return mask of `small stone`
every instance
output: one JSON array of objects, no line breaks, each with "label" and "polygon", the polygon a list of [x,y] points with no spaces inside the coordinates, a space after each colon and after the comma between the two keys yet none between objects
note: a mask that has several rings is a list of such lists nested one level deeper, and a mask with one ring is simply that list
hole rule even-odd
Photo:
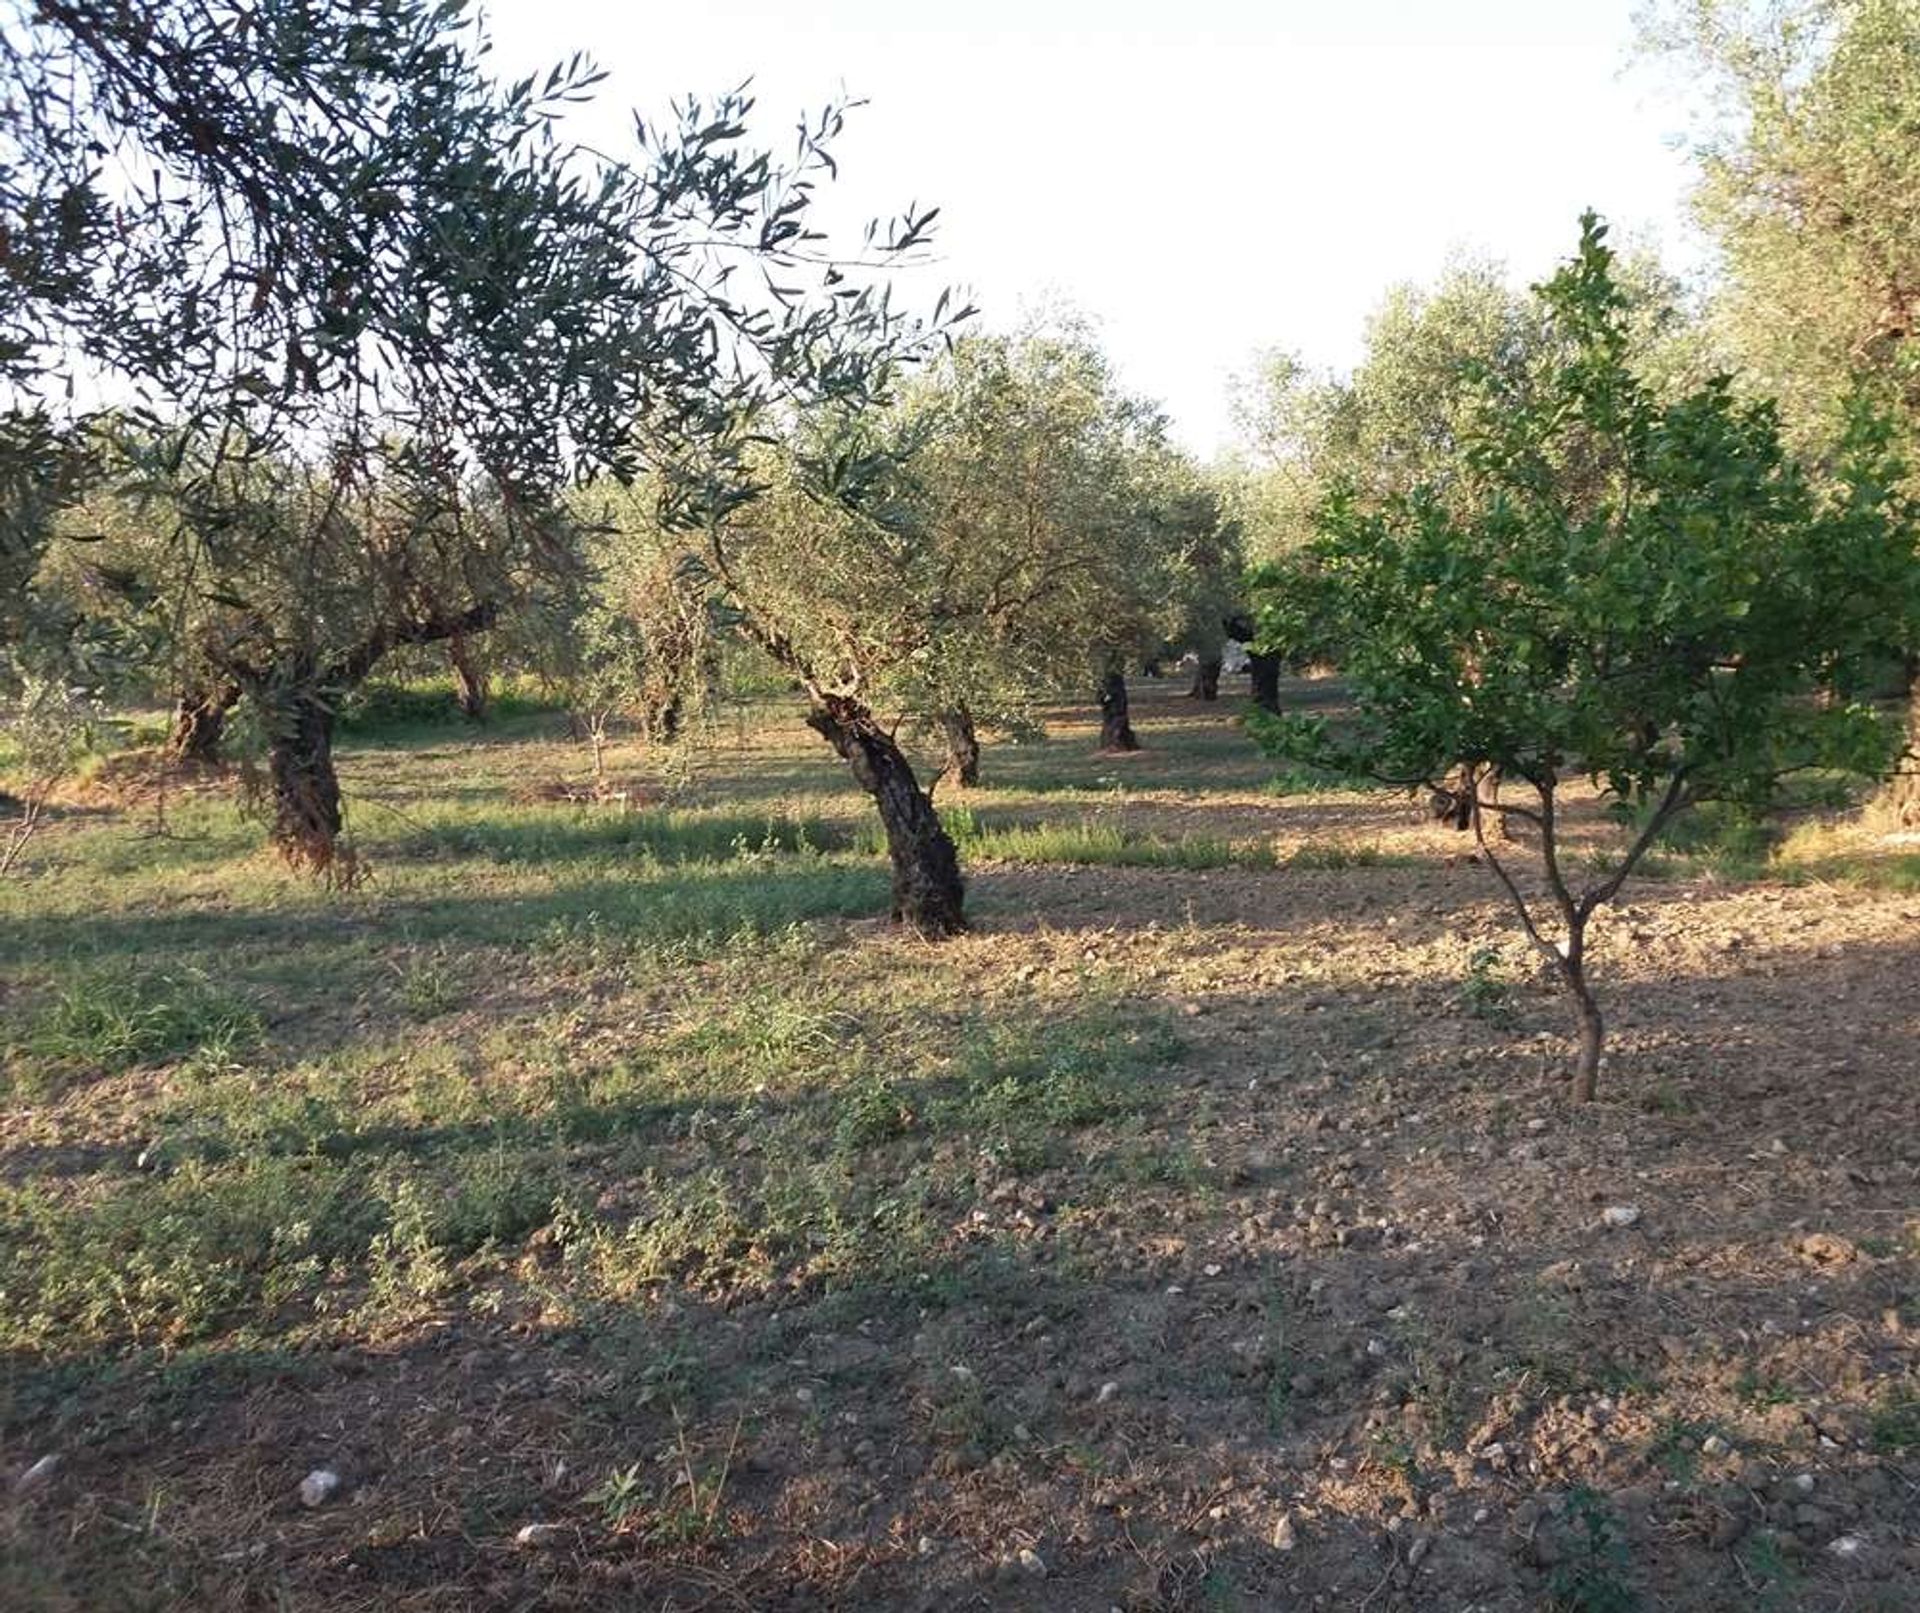
[{"label": "small stone", "polygon": [[1508,1462],[1508,1454],[1504,1445],[1498,1442],[1492,1442],[1483,1446],[1478,1453],[1479,1459],[1497,1470],[1504,1470]]},{"label": "small stone", "polygon": [[1827,1550],[1835,1556],[1845,1558],[1857,1555],[1864,1549],[1865,1542],[1861,1536],[1846,1534],[1838,1537],[1829,1543]]},{"label": "small stone", "polygon": [[932,1537],[923,1535],[918,1540],[916,1549],[919,1556],[924,1558],[933,1556],[937,1550],[937,1545]]},{"label": "small stone", "polygon": [[1717,1434],[1711,1434],[1702,1440],[1700,1448],[1703,1455],[1715,1459],[1724,1457],[1730,1454],[1732,1447],[1724,1438]]},{"label": "small stone", "polygon": [[558,1544],[570,1533],[566,1526],[552,1523],[529,1523],[521,1528],[515,1536],[515,1546],[524,1549],[539,1549]]},{"label": "small stone", "polygon": [[1419,1535],[1412,1540],[1407,1550],[1406,1561],[1408,1569],[1417,1569],[1433,1546],[1431,1536]]},{"label": "small stone", "polygon": [[1048,1571],[1044,1561],[1032,1548],[1022,1548],[1017,1555],[1017,1561],[1020,1568],[1031,1577],[1045,1579]]},{"label": "small stone", "polygon": [[1642,1212],[1637,1205],[1623,1204],[1606,1207],[1602,1213],[1602,1222],[1608,1229],[1621,1230],[1632,1227],[1640,1221]]},{"label": "small stone", "polygon": [[1292,1552],[1298,1544],[1297,1529],[1290,1512],[1282,1512],[1275,1523],[1271,1538],[1272,1545],[1277,1550],[1283,1552]]},{"label": "small stone", "polygon": [[1709,1548],[1718,1551],[1730,1549],[1745,1535],[1753,1520],[1744,1510],[1722,1512],[1715,1520],[1709,1534]]},{"label": "small stone", "polygon": [[20,1475],[15,1484],[16,1491],[23,1493],[45,1484],[55,1476],[63,1461],[59,1453],[49,1453],[39,1458]]},{"label": "small stone", "polygon": [[327,1468],[315,1468],[299,1484],[298,1493],[301,1503],[308,1508],[318,1508],[333,1499],[340,1491],[342,1482],[339,1473]]},{"label": "small stone", "polygon": [[1095,1404],[1106,1404],[1118,1395],[1120,1387],[1117,1381],[1107,1381],[1101,1385],[1095,1397]]}]

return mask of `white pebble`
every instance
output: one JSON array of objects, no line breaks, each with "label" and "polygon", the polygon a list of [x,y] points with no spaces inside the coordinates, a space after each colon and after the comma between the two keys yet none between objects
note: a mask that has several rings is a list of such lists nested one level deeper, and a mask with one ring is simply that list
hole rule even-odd
[{"label": "white pebble", "polygon": [[1606,1207],[1602,1213],[1602,1222],[1610,1229],[1625,1229],[1634,1226],[1641,1218],[1641,1210],[1637,1205],[1625,1204]]},{"label": "white pebble", "polygon": [[526,1549],[536,1549],[557,1543],[570,1532],[565,1526],[551,1523],[530,1523],[522,1527],[515,1536],[515,1546]]},{"label": "white pebble", "polygon": [[338,1472],[325,1468],[317,1468],[309,1473],[301,1482],[298,1492],[301,1503],[310,1508],[316,1508],[325,1504],[337,1495],[342,1484]]}]

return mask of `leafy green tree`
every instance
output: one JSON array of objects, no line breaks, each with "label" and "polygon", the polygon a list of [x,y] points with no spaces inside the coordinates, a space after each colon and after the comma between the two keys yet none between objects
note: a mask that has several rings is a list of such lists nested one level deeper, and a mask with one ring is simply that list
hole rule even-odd
[{"label": "leafy green tree", "polygon": [[[1727,273],[1714,310],[1722,341],[1748,368],[1756,388],[1779,399],[1790,441],[1807,453],[1830,455],[1844,435],[1848,400],[1865,381],[1896,420],[1910,473],[1920,469],[1920,99],[1920,3],[1911,0],[1688,0],[1661,8],[1650,29],[1651,42],[1685,67],[1690,95],[1703,83],[1716,92],[1700,135],[1697,213],[1722,248]],[[1920,699],[1912,699],[1907,764],[1884,798],[1901,823],[1920,827]],[[1920,643],[1904,642],[1910,695],[1920,695]]]},{"label": "leafy green tree", "polygon": [[[1663,402],[1634,367],[1630,311],[1600,224],[1588,215],[1578,255],[1537,292],[1549,362],[1522,382],[1487,374],[1461,439],[1469,474],[1457,481],[1372,500],[1338,487],[1322,509],[1311,569],[1265,601],[1265,629],[1277,643],[1317,618],[1334,621],[1361,715],[1350,733],[1310,719],[1276,719],[1266,731],[1273,746],[1305,760],[1433,787],[1459,762],[1471,770],[1470,825],[1530,940],[1557,973],[1574,1006],[1579,1036],[1572,1096],[1593,1097],[1604,1044],[1603,1021],[1588,975],[1587,928],[1675,816],[1710,798],[1764,806],[1783,774],[1813,765],[1882,766],[1890,737],[1870,706],[1853,699],[1870,652],[1911,615],[1917,587],[1910,513],[1891,491],[1896,468],[1883,421],[1856,409],[1830,486],[1810,480],[1783,452],[1774,408],[1737,400],[1724,379]],[[1563,841],[1565,788],[1582,778],[1640,821],[1624,850],[1576,872]],[[1485,829],[1499,816],[1538,857],[1537,877],[1525,880]],[[1480,785],[1492,769],[1530,798],[1500,803]],[[1817,680],[1839,693],[1833,701],[1810,699]]]}]

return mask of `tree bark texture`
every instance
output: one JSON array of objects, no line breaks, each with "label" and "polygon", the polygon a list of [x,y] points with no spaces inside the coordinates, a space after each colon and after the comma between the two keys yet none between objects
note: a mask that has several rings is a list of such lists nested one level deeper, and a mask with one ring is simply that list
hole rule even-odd
[{"label": "tree bark texture", "polygon": [[1196,665],[1194,677],[1188,697],[1210,702],[1217,700],[1223,664],[1223,659],[1218,656],[1200,658]]},{"label": "tree bark texture", "polygon": [[931,940],[965,930],[964,889],[956,848],[895,740],[861,702],[842,696],[817,694],[807,720],[849,765],[856,781],[874,798],[885,831],[892,868],[892,917]]},{"label": "tree bark texture", "polygon": [[1261,709],[1277,715],[1280,709],[1279,686],[1281,671],[1281,660],[1277,654],[1249,652],[1249,666],[1252,700]]},{"label": "tree bark texture", "polygon": [[237,684],[226,682],[213,687],[185,691],[177,698],[166,748],[167,754],[176,761],[212,764],[219,760],[219,749],[228,715],[242,693]]},{"label": "tree bark texture", "polygon": [[1576,1104],[1594,1101],[1604,1041],[1604,1023],[1596,1000],[1586,981],[1583,966],[1575,963],[1562,966],[1569,992],[1574,1001],[1578,1040],[1575,1062],[1569,1085],[1569,1095]]},{"label": "tree bark texture", "polygon": [[272,841],[290,863],[322,874],[332,872],[342,826],[341,797],[332,751],[334,712],[323,692],[307,684],[281,690],[268,711],[270,730],[268,758],[273,801]]},{"label": "tree bark texture", "polygon": [[946,748],[946,759],[942,776],[963,787],[971,788],[979,783],[980,745],[976,728],[970,711],[963,705],[942,713],[940,720]]},{"label": "tree bark texture", "polygon": [[463,632],[449,636],[447,654],[454,681],[456,701],[461,712],[469,721],[484,722],[489,706],[489,691],[486,673],[475,660]]},{"label": "tree bark texture", "polygon": [[1099,691],[1099,705],[1101,716],[1100,748],[1107,751],[1132,752],[1140,749],[1140,743],[1130,724],[1128,691],[1124,671],[1115,669],[1104,674]]}]

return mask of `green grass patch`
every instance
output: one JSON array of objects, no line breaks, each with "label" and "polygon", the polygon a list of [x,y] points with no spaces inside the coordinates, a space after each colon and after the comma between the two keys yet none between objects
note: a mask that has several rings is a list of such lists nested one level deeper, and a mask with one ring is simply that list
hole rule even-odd
[{"label": "green grass patch", "polygon": [[60,1074],[102,1074],[193,1055],[227,1059],[254,1045],[262,1034],[263,1020],[250,1003],[199,971],[183,970],[165,973],[112,972],[89,974],[61,982],[29,1026],[24,1049],[38,1065],[37,1079],[57,1079]]}]

